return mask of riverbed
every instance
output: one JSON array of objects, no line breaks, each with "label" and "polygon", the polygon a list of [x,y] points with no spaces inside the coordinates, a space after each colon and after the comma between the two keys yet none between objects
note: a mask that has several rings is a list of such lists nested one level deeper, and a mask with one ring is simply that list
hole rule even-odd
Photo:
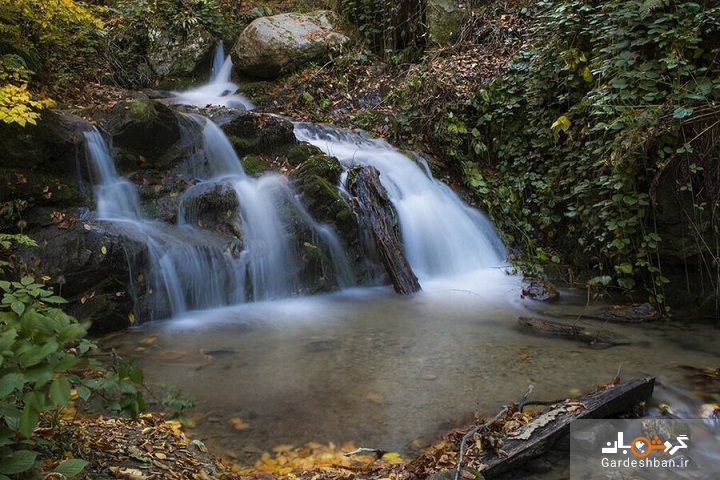
[{"label": "riverbed", "polygon": [[[254,303],[190,313],[182,318],[152,323],[100,340],[103,348],[113,348],[145,369],[147,383],[164,385],[187,392],[194,401],[196,425],[189,432],[222,456],[226,451],[247,462],[279,444],[346,443],[412,455],[451,428],[471,421],[475,412],[491,417],[505,404],[519,399],[531,383],[535,387],[531,400],[554,400],[575,396],[620,377],[654,376],[658,379],[653,404],[666,403],[680,416],[697,417],[704,403],[720,400],[713,391],[697,392],[687,379],[687,367],[718,368],[720,331],[712,325],[673,320],[638,324],[612,324],[586,318],[607,305],[589,300],[586,291],[564,291],[558,304],[544,304],[521,298],[520,280],[498,269],[489,269],[462,277],[425,283],[423,293],[403,298],[385,287],[351,289],[326,295]],[[628,338],[633,343],[601,349],[563,338],[537,336],[522,329],[516,319],[523,315],[558,317],[581,326],[602,327]]]}]

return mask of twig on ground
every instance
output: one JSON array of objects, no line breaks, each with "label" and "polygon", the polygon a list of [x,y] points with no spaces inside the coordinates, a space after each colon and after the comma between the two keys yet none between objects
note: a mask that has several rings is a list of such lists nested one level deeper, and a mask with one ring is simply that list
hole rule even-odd
[{"label": "twig on ground", "polygon": [[[460,472],[462,467],[463,459],[467,442],[473,435],[479,431],[492,425],[500,419],[504,415],[508,413],[513,404],[509,404],[504,406],[502,410],[491,420],[472,429],[463,437],[460,447],[456,469],[454,480],[459,480]],[[517,405],[520,412],[527,401],[534,388],[533,385],[529,385],[527,390]]]}]

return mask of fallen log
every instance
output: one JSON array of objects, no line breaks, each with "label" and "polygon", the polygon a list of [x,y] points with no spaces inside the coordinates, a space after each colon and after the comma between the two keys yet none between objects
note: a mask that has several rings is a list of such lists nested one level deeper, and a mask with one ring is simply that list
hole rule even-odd
[{"label": "fallen log", "polygon": [[384,188],[380,183],[378,170],[371,166],[366,166],[359,170],[352,189],[358,200],[359,213],[366,224],[370,229],[383,265],[390,278],[396,292],[402,294],[409,294],[417,292],[421,289],[419,282],[404,254],[401,243],[396,234],[391,221],[392,215],[391,204]]},{"label": "fallen log", "polygon": [[602,329],[585,327],[557,321],[546,320],[533,317],[519,317],[517,322],[521,325],[530,329],[537,334],[563,337],[584,342],[594,346],[608,346],[624,345],[632,343],[630,340],[623,336],[607,330],[603,327]]},{"label": "fallen log", "polygon": [[534,418],[526,425],[503,436],[498,444],[502,446],[500,451],[485,450],[476,460],[481,463],[477,470],[488,480],[511,470],[544,453],[561,437],[569,432],[570,424],[577,419],[594,419],[603,418],[630,410],[637,404],[651,397],[655,382],[655,378],[640,378],[626,381],[581,397],[574,401],[566,401],[550,407],[540,415]]},{"label": "fallen log", "polygon": [[615,305],[608,308],[603,311],[594,314],[588,315],[588,317],[609,322],[620,323],[637,323],[655,321],[661,319],[661,314],[653,306],[647,303],[642,304],[620,305]]}]

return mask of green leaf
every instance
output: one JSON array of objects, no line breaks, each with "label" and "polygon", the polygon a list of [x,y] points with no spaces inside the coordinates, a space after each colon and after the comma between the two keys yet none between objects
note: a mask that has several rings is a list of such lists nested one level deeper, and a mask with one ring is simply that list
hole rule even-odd
[{"label": "green leaf", "polygon": [[21,316],[25,310],[25,305],[23,302],[19,301],[15,301],[11,303],[11,309],[19,316]]},{"label": "green leaf", "polygon": [[34,283],[35,279],[31,276],[24,276],[20,281],[20,283],[24,286],[28,286]]},{"label": "green leaf", "polygon": [[4,397],[10,393],[15,390],[22,390],[25,383],[25,376],[21,373],[11,373],[4,376],[0,380],[0,398]]},{"label": "green leaf", "polygon": [[674,110],[673,114],[673,118],[677,119],[681,119],[689,116],[693,113],[693,109],[691,108],[678,107]]},{"label": "green leaf", "polygon": [[71,387],[70,383],[66,377],[60,376],[54,380],[50,387],[49,392],[49,397],[54,403],[58,405],[65,406],[69,403]]},{"label": "green leaf", "polygon": [[87,386],[81,385],[77,387],[76,392],[79,398],[80,398],[84,401],[87,401],[91,394],[91,390],[86,387]]},{"label": "green leaf", "polygon": [[38,453],[27,450],[20,450],[0,459],[0,473],[7,475],[14,475],[25,471],[33,466]]},{"label": "green leaf", "polygon": [[54,471],[66,477],[71,477],[80,473],[88,464],[87,460],[77,459],[73,458],[65,461],[58,466]]}]

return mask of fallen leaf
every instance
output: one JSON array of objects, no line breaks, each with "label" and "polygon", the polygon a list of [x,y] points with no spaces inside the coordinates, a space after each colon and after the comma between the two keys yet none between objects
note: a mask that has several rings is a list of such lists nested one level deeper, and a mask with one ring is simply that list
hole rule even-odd
[{"label": "fallen leaf", "polygon": [[241,419],[237,417],[235,417],[230,419],[230,424],[237,430],[242,430],[250,428],[250,425],[245,422]]}]

